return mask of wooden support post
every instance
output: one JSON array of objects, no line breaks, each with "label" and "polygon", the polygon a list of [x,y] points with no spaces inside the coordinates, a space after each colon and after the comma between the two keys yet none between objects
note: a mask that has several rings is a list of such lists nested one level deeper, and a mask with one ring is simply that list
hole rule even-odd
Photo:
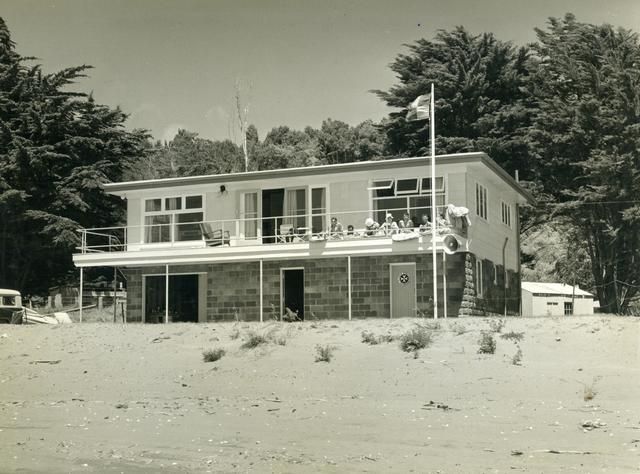
[{"label": "wooden support post", "polygon": [[83,304],[83,267],[80,267],[80,272],[79,293],[79,321],[81,324],[83,317],[83,308],[82,310]]},{"label": "wooden support post", "polygon": [[259,261],[259,300],[260,322],[263,322],[263,267],[263,261],[261,258]]},{"label": "wooden support post", "polygon": [[164,320],[165,324],[168,324],[169,320],[169,264],[165,265],[165,315]]},{"label": "wooden support post", "polygon": [[443,255],[442,263],[443,265],[443,304],[444,318],[448,318],[447,305],[447,283],[446,260],[446,252],[443,251],[442,255]]},{"label": "wooden support post", "polygon": [[114,267],[113,291],[113,322],[116,323],[117,319],[117,267]]},{"label": "wooden support post", "polygon": [[352,292],[351,269],[351,257],[349,254],[347,263],[348,269],[347,267],[348,279],[348,319],[352,321]]}]

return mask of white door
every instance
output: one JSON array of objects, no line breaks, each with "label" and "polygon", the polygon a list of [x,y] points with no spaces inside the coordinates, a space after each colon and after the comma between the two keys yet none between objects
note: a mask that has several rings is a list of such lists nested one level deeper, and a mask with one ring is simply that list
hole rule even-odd
[{"label": "white door", "polygon": [[415,263],[399,263],[395,264],[390,264],[390,278],[391,318],[412,317],[416,317],[416,270]]}]

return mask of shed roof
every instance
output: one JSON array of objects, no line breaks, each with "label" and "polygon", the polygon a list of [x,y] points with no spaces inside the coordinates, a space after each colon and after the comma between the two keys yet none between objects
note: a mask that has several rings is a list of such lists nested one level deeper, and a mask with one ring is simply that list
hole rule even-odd
[{"label": "shed roof", "polygon": [[[559,283],[531,282],[526,282],[522,281],[522,289],[536,295],[544,294],[545,295],[572,296],[573,292],[573,287],[567,284]],[[587,296],[593,298],[593,294],[581,289],[576,285],[575,290],[575,296]]]}]

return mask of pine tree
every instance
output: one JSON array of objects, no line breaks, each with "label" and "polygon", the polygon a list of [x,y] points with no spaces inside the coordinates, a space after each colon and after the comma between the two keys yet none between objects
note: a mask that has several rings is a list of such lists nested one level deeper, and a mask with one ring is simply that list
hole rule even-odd
[{"label": "pine tree", "polygon": [[555,201],[550,207],[554,213],[570,220],[582,240],[586,241],[596,291],[603,311],[624,314],[640,288],[640,47],[637,34],[607,25],[594,25],[577,22],[573,15],[568,14],[562,19],[551,18],[547,30],[537,29],[538,41],[533,47],[537,61],[529,89],[536,102],[535,118],[529,133],[531,150],[537,172],[537,181]]},{"label": "pine tree", "polygon": [[21,57],[16,51],[5,22],[0,17],[0,286],[17,288],[26,293],[45,292],[48,286],[65,279],[74,271],[70,256],[79,242],[77,228],[111,226],[123,220],[123,207],[119,199],[105,195],[100,185],[105,182],[121,180],[124,163],[141,153],[147,135],[141,131],[128,132],[123,128],[126,116],[121,110],[97,104],[91,96],[69,90],[76,80],[84,77],[90,66],[77,66],[46,75],[39,65],[28,65],[32,58]]}]

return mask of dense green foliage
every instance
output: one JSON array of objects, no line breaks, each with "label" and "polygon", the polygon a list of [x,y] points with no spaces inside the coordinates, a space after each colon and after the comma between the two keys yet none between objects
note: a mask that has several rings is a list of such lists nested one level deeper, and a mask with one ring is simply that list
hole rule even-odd
[{"label": "dense green foliage", "polygon": [[602,307],[608,312],[624,313],[640,288],[640,49],[637,34],[607,25],[594,25],[577,22],[571,14],[562,19],[550,19],[548,30],[537,30],[538,41],[533,47],[536,61],[531,65],[532,75],[528,90],[535,101],[533,124],[529,131],[532,166],[536,174],[536,180],[552,201],[548,209],[568,220],[578,238],[576,242],[585,242],[597,294]]},{"label": "dense green foliage", "polygon": [[113,225],[121,220],[122,204],[115,199],[104,195],[99,183],[122,178],[123,163],[141,153],[141,145],[146,137],[140,132],[128,132],[122,127],[126,117],[120,110],[97,104],[92,97],[68,91],[68,87],[83,76],[88,66],[70,68],[46,75],[38,65],[28,65],[30,58],[21,57],[15,49],[4,21],[0,17],[0,287],[17,288],[26,293],[43,292],[54,282],[63,280],[73,269],[71,254],[78,241],[77,229],[82,226],[93,227]]},{"label": "dense green foliage", "polygon": [[406,122],[406,106],[420,95],[429,93],[431,84],[435,84],[436,148],[438,154],[473,151],[485,151],[511,174],[518,170],[528,179],[527,150],[525,132],[529,122],[528,97],[524,88],[529,73],[527,68],[528,50],[496,39],[493,34],[472,35],[461,26],[451,31],[439,31],[434,40],[421,39],[410,45],[408,54],[400,54],[391,65],[399,81],[387,91],[375,91],[389,106],[402,109],[397,112],[392,112],[384,127],[388,137],[390,155],[419,156],[429,154],[429,130],[427,122]]}]

